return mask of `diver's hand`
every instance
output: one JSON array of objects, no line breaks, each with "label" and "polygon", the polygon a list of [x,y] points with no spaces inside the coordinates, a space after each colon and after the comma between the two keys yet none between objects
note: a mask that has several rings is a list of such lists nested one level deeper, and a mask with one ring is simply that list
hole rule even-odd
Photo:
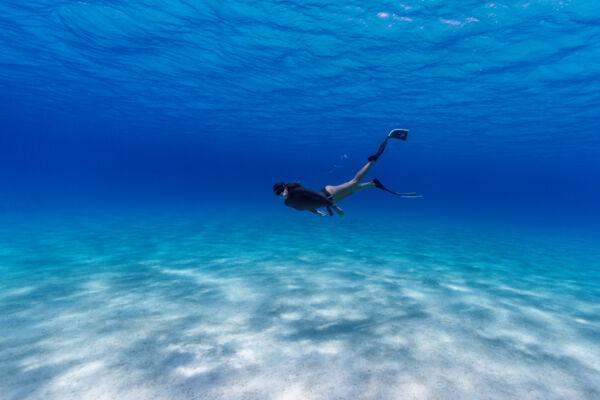
[{"label": "diver's hand", "polygon": [[344,211],[339,207],[335,205],[332,206],[332,207],[336,213],[340,216],[343,216],[344,215]]},{"label": "diver's hand", "polygon": [[314,209],[310,209],[312,210],[308,210],[311,211],[313,213],[317,214],[321,216],[325,216],[328,215],[324,212],[319,210]]}]

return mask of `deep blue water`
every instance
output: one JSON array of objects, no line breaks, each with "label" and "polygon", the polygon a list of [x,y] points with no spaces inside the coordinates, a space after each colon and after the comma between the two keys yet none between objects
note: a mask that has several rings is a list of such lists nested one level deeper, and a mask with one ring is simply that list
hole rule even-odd
[{"label": "deep blue water", "polygon": [[[269,189],[276,180],[300,180],[316,189],[350,179],[391,128],[411,129],[408,143],[394,143],[373,172],[387,185],[401,191],[418,191],[426,195],[414,213],[468,214],[501,219],[549,221],[581,227],[599,221],[599,140],[597,125],[600,114],[600,6],[595,1],[449,2],[436,1],[315,3],[263,2],[252,5],[239,2],[139,2],[95,1],[81,2],[7,1],[0,6],[0,66],[2,206],[8,210],[78,204],[120,204],[127,199],[137,207],[151,203],[169,205],[169,201],[218,206],[225,199],[248,205],[248,210],[276,208]],[[387,201],[379,194],[362,198],[369,205]]]},{"label": "deep blue water", "polygon": [[[399,398],[597,398],[600,392],[600,264],[600,2],[589,0],[338,2],[240,1],[6,1],[0,5],[0,391],[12,398]],[[392,141],[369,174],[395,191],[423,193],[420,199],[400,199],[376,189],[367,189],[339,203],[347,215],[322,218],[287,208],[271,192],[275,181],[298,181],[315,190],[350,180],[393,127],[410,129],[407,142]]]}]

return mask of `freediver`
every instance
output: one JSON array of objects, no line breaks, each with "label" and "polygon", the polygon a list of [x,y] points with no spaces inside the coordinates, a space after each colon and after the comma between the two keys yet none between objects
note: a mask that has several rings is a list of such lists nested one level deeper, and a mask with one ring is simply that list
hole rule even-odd
[{"label": "freediver", "polygon": [[337,186],[327,185],[318,192],[302,187],[300,182],[287,183],[283,182],[276,183],[273,187],[274,193],[279,197],[285,199],[285,205],[301,211],[307,210],[322,216],[328,215],[323,211],[317,209],[325,207],[329,213],[329,215],[333,215],[332,208],[338,215],[343,216],[344,212],[336,203],[362,189],[369,187],[375,187],[402,197],[421,197],[416,193],[397,193],[390,190],[383,186],[380,181],[376,178],[369,182],[361,183],[361,182],[371,167],[381,155],[385,149],[388,140],[393,139],[406,140],[408,131],[403,129],[393,129],[381,144],[377,152],[368,158],[368,162],[355,176],[352,180]]}]

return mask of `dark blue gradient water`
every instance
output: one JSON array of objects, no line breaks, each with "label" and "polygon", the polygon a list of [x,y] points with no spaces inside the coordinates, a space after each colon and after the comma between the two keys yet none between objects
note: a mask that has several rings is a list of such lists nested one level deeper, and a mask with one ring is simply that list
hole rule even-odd
[{"label": "dark blue gradient water", "polygon": [[3,2],[0,35],[1,66],[3,205],[9,208],[40,207],[52,200],[118,200],[130,196],[143,203],[168,194],[194,202],[202,199],[219,205],[223,197],[240,196],[253,207],[272,208],[268,190],[274,181],[299,179],[319,186],[341,183],[354,173],[392,127],[411,128],[409,143],[387,153],[376,173],[391,187],[426,193],[427,212],[452,204],[451,211],[513,214],[520,221],[532,212],[539,219],[557,219],[575,224],[598,220],[599,179],[597,122],[600,115],[600,7],[593,1],[464,2],[421,2],[321,3],[261,2],[256,4],[176,1],[127,3],[110,1],[72,2]]},{"label": "dark blue gradient water", "polygon": [[[0,3],[0,308],[0,391],[10,398],[303,398],[503,398],[596,398],[600,392],[599,264],[600,230],[600,2],[588,0],[491,2],[455,1],[288,2],[139,1],[7,1]],[[339,203],[347,215],[323,218],[287,208],[271,192],[277,181],[300,181],[314,190],[350,180],[392,128],[410,129],[407,142],[393,141],[368,174],[396,191],[423,193],[423,199],[403,199],[369,188]]]}]

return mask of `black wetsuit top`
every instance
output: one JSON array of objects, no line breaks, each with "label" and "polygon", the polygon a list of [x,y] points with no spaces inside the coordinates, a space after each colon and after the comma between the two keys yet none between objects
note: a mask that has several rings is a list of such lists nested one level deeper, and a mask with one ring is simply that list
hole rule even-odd
[{"label": "black wetsuit top", "polygon": [[288,195],[285,201],[285,205],[293,208],[297,210],[309,210],[315,213],[317,208],[326,207],[330,215],[333,215],[330,207],[334,204],[331,197],[322,192],[317,192],[303,187],[298,183],[290,183],[286,185],[288,191]]}]

